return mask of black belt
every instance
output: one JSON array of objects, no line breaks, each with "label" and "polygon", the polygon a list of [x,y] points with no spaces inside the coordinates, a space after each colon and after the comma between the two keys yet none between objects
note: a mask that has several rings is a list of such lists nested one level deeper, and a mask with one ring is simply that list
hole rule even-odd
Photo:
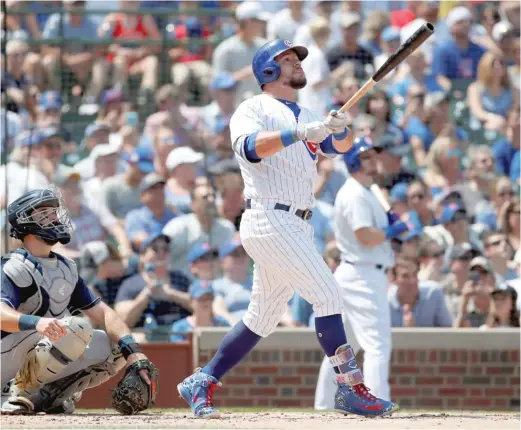
[{"label": "black belt", "polygon": [[[307,221],[308,220],[312,218],[312,211],[308,209],[304,210],[298,209],[293,213],[297,216],[302,219]],[[290,212],[290,206],[279,203],[276,203],[274,207],[275,210],[282,210],[288,212]],[[251,209],[251,199],[247,199],[246,202],[246,209]]]},{"label": "black belt", "polygon": [[[369,264],[367,265],[375,267],[378,270],[384,270],[384,266],[380,264],[373,265]],[[356,265],[356,264],[347,260],[343,260],[343,262],[344,262],[351,265]]]}]

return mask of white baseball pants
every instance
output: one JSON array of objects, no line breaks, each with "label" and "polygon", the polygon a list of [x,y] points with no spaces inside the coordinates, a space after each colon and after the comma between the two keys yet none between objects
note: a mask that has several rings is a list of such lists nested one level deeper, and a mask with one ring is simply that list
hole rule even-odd
[{"label": "white baseball pants", "polygon": [[313,242],[313,227],[293,213],[297,207],[291,206],[292,213],[281,210],[270,209],[270,202],[261,204],[252,201],[252,209],[246,210],[242,217],[240,231],[242,245],[255,263],[252,292],[248,310],[243,319],[244,324],[252,331],[262,337],[268,336],[276,327],[287,308],[287,303],[296,292],[313,305],[315,316],[320,317],[341,313],[340,305],[341,301],[339,288],[332,273],[317,250]]},{"label": "white baseball pants", "polygon": [[[339,282],[342,298],[342,313],[348,342],[356,353],[362,348],[364,352],[363,372],[365,383],[373,395],[385,400],[390,400],[389,375],[389,370],[391,351],[391,328],[390,313],[387,295],[388,283],[384,270],[377,269],[375,265],[354,265],[342,263],[335,272],[335,279]],[[332,409],[334,405],[334,394],[337,390],[335,373],[327,357],[325,357],[320,368],[315,397],[315,409]]]}]

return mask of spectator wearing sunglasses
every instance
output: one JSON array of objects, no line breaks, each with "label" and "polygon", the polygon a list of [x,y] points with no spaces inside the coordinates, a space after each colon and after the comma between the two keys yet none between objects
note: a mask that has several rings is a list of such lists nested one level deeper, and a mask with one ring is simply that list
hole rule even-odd
[{"label": "spectator wearing sunglasses", "polygon": [[235,233],[235,226],[229,221],[219,217],[215,201],[215,194],[213,189],[207,184],[200,184],[195,186],[191,193],[191,207],[194,213],[179,216],[169,222],[163,229],[163,233],[170,237],[171,241],[170,258],[170,270],[181,270],[187,276],[191,278],[190,263],[188,260],[188,253],[195,244],[207,242],[218,248],[231,241]]},{"label": "spectator wearing sunglasses", "polygon": [[142,206],[129,212],[125,218],[125,229],[135,249],[140,249],[143,243],[147,240],[149,236],[161,231],[168,222],[176,217],[176,214],[166,207],[165,200],[165,188],[166,180],[161,176],[156,173],[150,173],[142,179],[139,189]]},{"label": "spectator wearing sunglasses", "polygon": [[253,280],[250,271],[251,260],[242,245],[239,238],[235,238],[233,241],[221,247],[219,252],[223,273],[222,277],[213,282],[213,285],[216,295],[214,303],[214,311],[217,316],[221,316],[232,325],[240,321],[247,311],[250,300],[251,291]]},{"label": "spectator wearing sunglasses", "polygon": [[391,270],[391,279],[393,284],[389,287],[388,298],[389,302],[392,327],[452,327],[453,320],[445,301],[442,288],[437,283],[430,281],[418,281],[418,274],[419,266],[416,259],[398,258],[394,266]]},{"label": "spectator wearing sunglasses", "polygon": [[424,236],[421,240],[418,249],[418,255],[419,267],[418,279],[421,281],[430,281],[441,282],[448,276],[443,273],[445,251],[436,241]]},{"label": "spectator wearing sunglasses", "polygon": [[445,295],[449,309],[453,316],[456,317],[460,306],[461,298],[461,292],[465,284],[469,279],[469,267],[471,260],[479,254],[475,251],[469,243],[461,243],[463,244],[455,245],[449,252],[448,257],[448,267],[449,273],[447,277],[441,281],[441,285],[444,289]]},{"label": "spectator wearing sunglasses", "polygon": [[[515,153],[519,153],[521,140],[520,117],[520,110],[519,106],[516,106],[510,110],[508,117],[505,137],[495,142],[492,148],[495,158],[496,171],[498,175],[502,175],[509,176],[512,169],[515,165],[514,160]],[[519,161],[517,167],[519,170]]]},{"label": "spectator wearing sunglasses", "polygon": [[486,226],[489,230],[494,231],[498,229],[498,221],[499,215],[503,207],[509,203],[515,196],[515,193],[511,182],[508,177],[499,177],[496,182],[494,189],[490,196],[490,202],[487,208],[481,209],[476,212],[475,223],[480,223]]},{"label": "spectator wearing sunglasses", "polygon": [[125,280],[119,289],[115,302],[115,312],[126,322],[129,327],[143,327],[147,315],[152,315],[160,326],[170,327],[174,322],[187,316],[191,308],[188,290],[190,283],[188,279],[178,272],[168,272],[168,266],[169,238],[161,233],[157,233],[146,240],[141,249],[139,273]]},{"label": "spectator wearing sunglasses", "polygon": [[411,223],[417,228],[422,228],[426,226],[431,226],[436,224],[436,218],[431,206],[431,196],[430,191],[424,182],[418,179],[410,183],[406,191],[406,198],[409,211],[404,218]]},{"label": "spectator wearing sunglasses", "polygon": [[500,211],[499,216],[498,226],[506,235],[508,243],[513,250],[517,252],[520,248],[520,203],[519,198],[514,198],[503,206]]},{"label": "spectator wearing sunglasses", "polygon": [[456,320],[455,321],[455,327],[473,327],[478,328],[485,323],[489,315],[491,300],[491,294],[496,285],[496,280],[493,267],[489,260],[482,256],[478,256],[471,261],[469,267],[469,279],[464,285],[461,291],[461,299]]},{"label": "spectator wearing sunglasses", "polygon": [[505,233],[501,231],[493,231],[485,234],[483,238],[484,250],[484,256],[488,258],[495,272],[498,282],[508,281],[516,278],[515,270],[509,267],[509,263],[512,259],[513,255],[513,251],[507,241],[507,237]]},{"label": "spectator wearing sunglasses", "polygon": [[424,231],[428,236],[437,241],[439,245],[446,249],[458,244],[466,243],[470,243],[473,248],[482,251],[483,246],[478,233],[469,223],[466,209],[458,203],[449,203],[442,208],[438,221],[438,225],[430,227],[425,227]]},{"label": "spectator wearing sunglasses", "polygon": [[215,296],[215,292],[211,282],[207,281],[195,281],[191,286],[189,292],[191,307],[193,311],[192,315],[186,317],[173,323],[171,330],[172,334],[169,340],[174,343],[186,340],[188,334],[192,332],[194,328],[205,327],[231,327],[230,323],[225,319],[220,316],[214,314],[213,309]]}]

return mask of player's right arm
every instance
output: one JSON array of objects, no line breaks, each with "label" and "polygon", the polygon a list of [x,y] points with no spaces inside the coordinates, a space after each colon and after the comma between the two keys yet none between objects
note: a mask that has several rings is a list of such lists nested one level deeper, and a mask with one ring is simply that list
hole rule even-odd
[{"label": "player's right arm", "polygon": [[232,117],[230,123],[233,150],[240,157],[252,163],[260,162],[264,158],[274,155],[289,146],[302,140],[307,140],[311,142],[322,142],[330,135],[330,131],[326,128],[323,122],[317,121],[305,124],[299,124],[295,127],[276,131],[267,131],[262,118],[259,105],[253,105],[253,103],[242,103]]}]

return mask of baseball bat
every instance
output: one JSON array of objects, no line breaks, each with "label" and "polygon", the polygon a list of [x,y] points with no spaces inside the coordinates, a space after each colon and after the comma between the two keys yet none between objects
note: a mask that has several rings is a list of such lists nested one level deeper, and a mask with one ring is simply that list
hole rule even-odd
[{"label": "baseball bat", "polygon": [[386,61],[360,89],[337,111],[341,113],[346,111],[354,105],[359,102],[361,98],[365,96],[373,86],[393,70],[415,50],[429,38],[434,32],[434,28],[433,24],[426,22],[418,30],[401,45],[399,49],[390,56]]},{"label": "baseball bat", "polygon": [[387,199],[377,184],[372,184],[370,187],[371,192],[372,192],[378,201],[382,206],[386,212],[388,212],[392,209]]}]

